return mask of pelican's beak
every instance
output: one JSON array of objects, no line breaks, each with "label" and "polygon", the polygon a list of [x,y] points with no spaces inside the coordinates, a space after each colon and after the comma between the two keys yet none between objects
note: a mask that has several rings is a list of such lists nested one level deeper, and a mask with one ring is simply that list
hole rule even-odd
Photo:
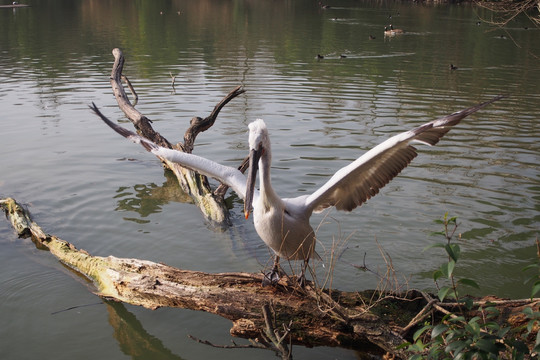
[{"label": "pelican's beak", "polygon": [[248,220],[249,214],[252,209],[253,196],[254,192],[259,160],[263,153],[263,148],[261,147],[257,150],[252,149],[251,152],[250,150],[248,176],[247,181],[246,192],[246,196],[244,200],[244,210],[245,218]]}]

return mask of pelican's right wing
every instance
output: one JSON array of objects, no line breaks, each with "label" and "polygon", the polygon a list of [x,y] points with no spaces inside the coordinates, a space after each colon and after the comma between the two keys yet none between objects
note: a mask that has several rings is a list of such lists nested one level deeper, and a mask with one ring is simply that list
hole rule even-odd
[{"label": "pelican's right wing", "polygon": [[91,109],[109,126],[118,133],[136,143],[140,144],[148,151],[159,157],[178,164],[184,167],[188,168],[206,176],[214,178],[233,189],[242,199],[245,198],[246,192],[247,180],[245,176],[237,169],[219,164],[215,162],[199,156],[182,152],[177,150],[170,149],[162,147],[144,138],[137,134],[114,123],[102,114],[95,104],[92,104]]},{"label": "pelican's right wing", "polygon": [[417,156],[416,148],[411,143],[421,143],[429,145],[435,145],[451,128],[467,116],[489,104],[504,97],[500,95],[490,100],[466,109],[427,123],[414,129],[394,136],[375,147],[350,164],[337,171],[328,182],[312,194],[306,197],[304,205],[306,209],[317,212],[334,205],[338,210],[350,211],[374,196]]}]

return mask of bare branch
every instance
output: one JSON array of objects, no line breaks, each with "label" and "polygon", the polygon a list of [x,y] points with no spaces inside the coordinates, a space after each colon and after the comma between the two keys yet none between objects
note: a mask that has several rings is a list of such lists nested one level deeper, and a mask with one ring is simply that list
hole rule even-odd
[{"label": "bare branch", "polygon": [[224,106],[233,99],[246,91],[239,86],[238,86],[227,95],[215,106],[213,110],[209,116],[203,119],[200,117],[194,117],[190,122],[190,126],[186,132],[184,136],[184,142],[183,147],[185,152],[191,153],[193,149],[196,136],[200,133],[205,131],[211,127],[214,123],[219,113]]}]

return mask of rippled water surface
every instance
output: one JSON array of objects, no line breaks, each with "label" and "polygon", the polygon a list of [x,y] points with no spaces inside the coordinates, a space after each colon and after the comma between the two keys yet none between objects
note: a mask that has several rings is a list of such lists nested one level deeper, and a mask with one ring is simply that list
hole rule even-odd
[{"label": "rippled water surface", "polygon": [[[111,131],[89,112],[88,105],[94,101],[109,118],[131,127],[117,106],[109,82],[113,47],[121,47],[126,57],[125,71],[139,94],[138,110],[154,121],[152,126],[172,142],[179,141],[193,116],[207,116],[218,101],[239,84],[247,91],[224,107],[214,127],[197,138],[195,153],[234,167],[247,155],[247,123],[257,118],[265,119],[271,134],[273,162],[272,179],[277,192],[284,197],[311,193],[341,167],[390,136],[503,93],[511,95],[467,118],[435,147],[419,146],[420,156],[374,198],[352,213],[326,212],[311,219],[318,227],[319,253],[327,255],[335,242],[343,252],[333,271],[333,286],[347,291],[375,288],[380,280],[375,275],[358,271],[353,265],[366,265],[375,271],[385,272],[381,249],[390,257],[402,286],[434,290],[430,274],[446,259],[438,250],[421,251],[440,238],[429,235],[441,227],[433,222],[447,212],[459,218],[463,259],[457,272],[482,284],[476,293],[518,298],[530,295],[521,268],[536,260],[535,245],[540,219],[539,139],[540,69],[540,32],[521,18],[511,23],[506,32],[477,24],[478,17],[490,15],[470,5],[430,6],[406,3],[332,0],[330,9],[321,10],[315,1],[175,1],[29,0],[29,9],[0,9],[0,194],[25,203],[43,229],[95,254],[146,259],[182,268],[212,272],[235,271],[261,272],[271,255],[242,213],[242,203],[235,194],[230,194],[232,226],[222,232],[207,223],[156,158]],[[0,221],[0,303],[2,308],[0,346],[2,358],[110,359],[141,358],[273,358],[274,354],[251,350],[218,350],[188,340],[188,333],[221,344],[229,343],[229,322],[213,315],[178,309],[151,311],[127,305],[105,304],[92,293],[93,288],[29,241],[18,239],[6,221]],[[356,353],[339,349],[306,349],[295,347],[295,358],[356,358]],[[384,38],[382,28],[390,22],[407,32],[400,37]],[[129,325],[125,331],[117,325],[123,321]],[[321,277],[329,268],[317,267]],[[460,67],[451,72],[450,62]],[[172,88],[171,74],[177,77]]]}]

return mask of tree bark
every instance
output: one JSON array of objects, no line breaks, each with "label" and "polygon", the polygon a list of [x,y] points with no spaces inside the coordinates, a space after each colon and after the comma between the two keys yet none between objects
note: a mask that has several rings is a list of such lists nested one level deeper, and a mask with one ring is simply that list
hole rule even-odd
[{"label": "tree bark", "polygon": [[[134,105],[130,102],[122,84],[122,79],[126,81],[133,94],[134,90],[128,79],[122,73],[125,60],[121,49],[115,48],[112,52],[115,59],[111,73],[110,82],[119,107],[133,124],[138,133],[157,144],[164,147],[191,153],[193,149],[196,137],[199,133],[207,130],[213,125],[221,109],[230,101],[245,91],[240,86],[234,89],[217,104],[209,116],[205,118],[196,117],[192,118],[190,125],[184,136],[184,143],[172,144],[158,132],[154,130],[151,124],[151,120],[135,109]],[[217,226],[229,226],[229,213],[223,198],[224,192],[222,187],[219,192],[213,193],[206,177],[160,157],[164,165],[171,170],[176,176],[182,189],[191,196],[195,203],[201,210],[206,219]]]}]

